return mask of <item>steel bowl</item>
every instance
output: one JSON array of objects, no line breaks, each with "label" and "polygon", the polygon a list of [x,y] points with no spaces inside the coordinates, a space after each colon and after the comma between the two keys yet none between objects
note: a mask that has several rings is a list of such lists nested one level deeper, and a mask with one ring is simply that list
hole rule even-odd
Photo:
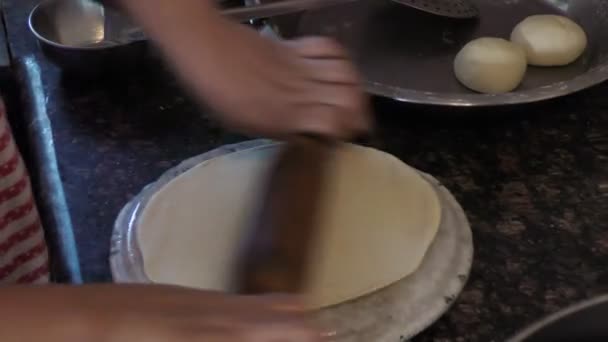
[{"label": "steel bowl", "polygon": [[146,48],[145,38],[142,31],[136,26],[123,14],[88,0],[45,0],[33,9],[29,17],[29,26],[31,31],[37,38],[42,51],[49,59],[64,70],[87,74],[102,72],[111,69],[125,69],[136,65],[144,55]]},{"label": "steel bowl", "polygon": [[548,317],[534,324],[509,340],[508,342],[589,342],[608,341],[608,295],[604,295],[579,304],[566,309]]},{"label": "steel bowl", "polygon": [[[91,0],[44,0],[31,11],[29,18],[29,27],[31,31],[38,40],[43,53],[54,63],[67,71],[74,71],[85,74],[95,74],[112,69],[129,69],[139,64],[146,51],[147,39],[143,31],[130,20],[126,15],[112,8],[106,7]],[[219,8],[227,10],[226,14],[241,19],[245,17],[260,15],[250,12],[246,13],[238,10],[242,5],[242,0],[215,0]]]},{"label": "steel bowl", "polygon": [[[395,4],[387,0],[361,0],[320,10],[275,18],[267,21],[269,32],[277,34],[282,38],[290,38],[304,35],[321,35],[334,37],[348,48],[366,81],[366,89],[373,94],[404,102],[450,106],[486,106],[527,103],[563,96],[597,84],[608,79],[608,23],[608,1],[600,0],[471,0],[479,7],[480,15],[478,20],[447,19]],[[514,26],[526,17],[534,14],[559,14],[572,18],[584,28],[588,36],[589,44],[584,54],[573,64],[563,67],[550,68],[530,67],[523,82],[517,90],[506,94],[490,95],[476,93],[467,89],[458,82],[453,73],[453,59],[465,43],[482,36],[494,36],[508,39]],[[276,0],[245,0],[249,4],[271,2]]]}]

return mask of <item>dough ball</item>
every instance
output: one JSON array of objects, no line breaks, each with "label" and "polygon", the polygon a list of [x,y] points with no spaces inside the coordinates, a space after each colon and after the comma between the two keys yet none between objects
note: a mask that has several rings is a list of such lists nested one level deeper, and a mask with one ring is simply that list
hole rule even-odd
[{"label": "dough ball", "polygon": [[520,84],[526,72],[527,64],[525,53],[521,47],[504,39],[497,38],[483,37],[472,41],[465,45],[457,55],[454,62],[454,71],[457,78],[463,85],[477,92],[494,94],[510,92]]},{"label": "dough ball", "polygon": [[514,29],[511,35],[511,41],[523,47],[526,52],[529,65],[542,66],[561,66],[569,64],[573,62],[582,55],[587,45],[587,37],[583,29],[576,23],[570,19],[562,16],[554,15],[535,15],[527,18],[517,25]]}]

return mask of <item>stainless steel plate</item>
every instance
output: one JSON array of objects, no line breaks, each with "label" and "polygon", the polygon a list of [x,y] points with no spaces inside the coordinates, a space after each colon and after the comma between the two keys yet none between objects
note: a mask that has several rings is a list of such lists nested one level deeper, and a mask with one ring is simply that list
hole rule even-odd
[{"label": "stainless steel plate", "polygon": [[[428,327],[450,308],[465,285],[471,268],[474,250],[472,230],[463,210],[448,189],[431,176],[421,172],[422,177],[429,182],[437,194],[441,204],[441,222],[437,233],[420,266],[414,273],[390,286],[355,300],[321,310],[315,313],[314,318],[321,327],[330,327],[336,330],[330,341],[337,342],[392,342],[405,341]],[[115,223],[111,247],[110,262],[114,281],[121,283],[151,283],[145,273],[143,259],[137,240],[137,231],[141,214],[149,201],[161,189],[178,176],[202,163],[211,163],[218,158],[235,153],[240,153],[241,157],[250,158],[268,153],[274,154],[277,150],[277,143],[265,140],[255,140],[232,145],[227,145],[187,160],[169,170],[156,181],[148,186],[122,209]]]},{"label": "stainless steel plate", "polygon": [[[370,93],[402,101],[415,103],[454,106],[481,106],[528,103],[569,94],[602,82],[608,78],[608,19],[608,0],[474,0],[480,11],[480,18],[476,20],[447,19],[395,4],[387,0],[360,0],[355,2],[297,15],[280,17],[269,21],[269,26],[281,36],[287,38],[304,35],[325,35],[334,37],[348,47],[366,79],[366,87]],[[513,27],[526,17],[534,14],[559,14],[568,16],[583,26],[589,37],[589,45],[584,55],[571,65],[565,67],[551,68],[530,67],[523,84],[512,93],[495,95],[478,94],[467,89],[454,78],[452,67],[453,59],[462,46],[471,40],[483,36],[492,36],[508,38]],[[269,0],[247,0],[252,1],[273,1]]]}]

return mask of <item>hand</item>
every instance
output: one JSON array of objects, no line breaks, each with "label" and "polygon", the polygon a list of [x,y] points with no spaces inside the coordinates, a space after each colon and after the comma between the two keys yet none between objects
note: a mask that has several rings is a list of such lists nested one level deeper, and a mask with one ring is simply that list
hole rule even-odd
[{"label": "hand", "polygon": [[126,285],[106,285],[102,286],[62,287],[17,287],[0,289],[0,298],[3,304],[0,308],[0,340],[4,342],[31,341],[64,342],[129,342],[133,341],[166,342],[318,342],[320,334],[305,324],[301,312],[295,302],[285,298],[265,297],[240,297],[167,286]]},{"label": "hand", "polygon": [[[217,35],[217,41],[209,42],[217,54],[208,60],[214,60],[214,70],[210,71],[197,60],[183,63],[191,71],[192,83],[202,98],[223,114],[220,118],[226,125],[242,132],[259,135],[278,136],[300,133],[312,133],[330,137],[347,138],[367,131],[369,127],[367,100],[361,88],[358,74],[348,60],[346,52],[335,42],[322,38],[308,38],[282,43],[264,38],[244,26],[228,23]],[[218,74],[213,78],[211,72]],[[199,48],[206,48],[201,43]],[[188,55],[194,60],[195,55]]]},{"label": "hand", "polygon": [[300,133],[310,133],[339,138],[348,138],[371,129],[368,113],[368,100],[364,94],[358,73],[348,59],[347,53],[334,41],[323,38],[306,38],[289,42],[280,42],[265,38],[246,26],[228,21],[204,0],[182,0],[178,2],[163,0],[150,0],[157,5],[137,0],[122,0],[160,46],[186,83],[190,85],[196,95],[221,113],[219,119],[229,127],[244,133],[277,137]]}]

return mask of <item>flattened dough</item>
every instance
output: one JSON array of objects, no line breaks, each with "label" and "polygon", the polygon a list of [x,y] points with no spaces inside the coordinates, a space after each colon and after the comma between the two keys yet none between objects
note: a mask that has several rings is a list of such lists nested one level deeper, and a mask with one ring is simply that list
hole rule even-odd
[{"label": "flattened dough", "polygon": [[[323,201],[318,249],[311,260],[312,271],[309,286],[309,302],[312,308],[327,307],[365,295],[394,283],[415,271],[420,264],[438,229],[440,222],[440,205],[435,191],[417,172],[390,155],[376,150],[353,145],[345,145],[339,150],[331,168]],[[145,272],[153,282],[216,290],[230,290],[230,267],[234,262],[234,253],[255,203],[265,172],[277,150],[275,146],[242,151],[210,160],[188,171],[165,186],[150,200],[141,216],[138,227],[138,241],[143,255]]]}]

